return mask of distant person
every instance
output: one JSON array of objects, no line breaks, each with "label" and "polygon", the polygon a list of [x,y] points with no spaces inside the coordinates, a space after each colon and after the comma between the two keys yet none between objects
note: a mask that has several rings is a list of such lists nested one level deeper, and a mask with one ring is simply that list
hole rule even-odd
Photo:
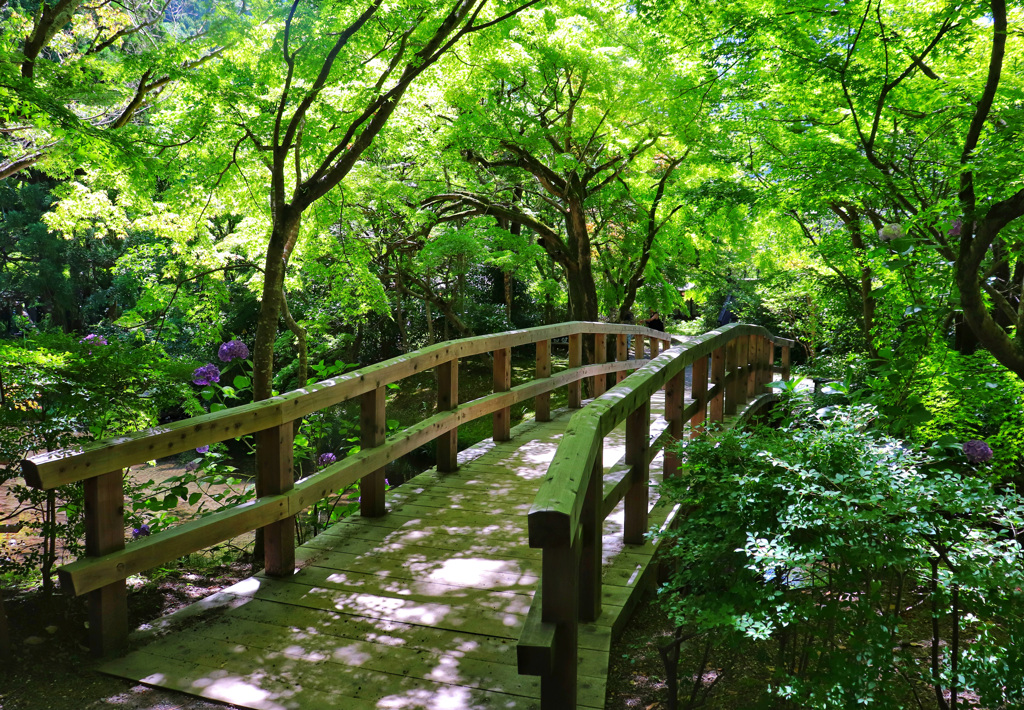
[{"label": "distant person", "polygon": [[723,326],[736,321],[737,319],[735,315],[730,308],[731,303],[733,299],[732,295],[730,294],[723,305],[718,317],[718,326]]},{"label": "distant person", "polygon": [[661,332],[665,332],[665,326],[658,312],[652,309],[650,317],[647,319],[646,323],[647,327]]}]

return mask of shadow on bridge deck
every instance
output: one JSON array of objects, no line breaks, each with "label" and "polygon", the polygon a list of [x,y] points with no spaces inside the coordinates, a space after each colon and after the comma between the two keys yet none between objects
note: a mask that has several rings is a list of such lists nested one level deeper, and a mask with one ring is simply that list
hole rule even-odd
[{"label": "shadow on bridge deck", "polygon": [[[539,579],[541,552],[527,546],[527,514],[571,412],[560,411],[547,423],[526,422],[515,429],[510,443],[487,442],[461,453],[458,472],[443,474],[430,470],[388,493],[388,514],[380,518],[350,517],[296,551],[300,571],[285,580],[257,575],[165,618],[135,634],[135,651],[100,668],[106,673],[243,707],[271,710],[306,708],[359,710],[363,708],[527,708],[539,706],[540,679],[517,674],[516,645]],[[597,622],[581,626],[578,665],[580,707],[604,708],[609,647],[652,577],[654,545],[623,546],[621,505],[605,522],[603,612]],[[624,432],[615,431],[606,438],[604,459],[610,479],[624,452]],[[651,525],[664,525],[670,513],[651,490]],[[660,394],[651,405],[659,413],[664,399]],[[660,453],[651,472],[661,469]]]}]

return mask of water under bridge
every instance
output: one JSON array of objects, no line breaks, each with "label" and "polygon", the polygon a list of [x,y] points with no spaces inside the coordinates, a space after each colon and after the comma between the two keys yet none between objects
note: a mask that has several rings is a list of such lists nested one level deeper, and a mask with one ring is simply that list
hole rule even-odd
[{"label": "water under bridge", "polygon": [[[22,463],[28,484],[45,489],[81,480],[85,488],[88,554],[60,570],[61,584],[69,593],[89,595],[91,647],[111,657],[101,669],[111,674],[243,707],[273,709],[604,707],[610,645],[656,579],[658,541],[647,533],[671,525],[679,510],[658,496],[657,482],[680,471],[671,442],[714,421],[734,426],[774,399],[767,385],[776,375],[789,378],[789,342],[757,326],[736,324],[673,344],[665,333],[634,326],[575,322],[446,342],[252,405],[226,410],[90,445],[80,450],[51,452]],[[257,439],[257,499],[125,545],[123,469],[152,459],[252,433]],[[126,577],[260,527],[264,531],[266,570],[131,634],[127,622]],[[293,477],[294,421],[349,399],[360,400],[362,450],[298,482]],[[412,427],[387,436],[384,398],[388,383],[437,367],[438,411]],[[294,515],[354,482],[360,485],[360,510],[300,547],[294,545]],[[493,356],[494,393],[468,402],[459,402],[458,359],[484,353]],[[432,440],[437,444],[437,465],[395,489],[385,490],[384,465]],[[457,426],[483,416],[493,417],[493,438],[457,453]],[[535,378],[512,387],[512,347],[536,346]],[[567,337],[568,367],[552,373],[551,340]],[[511,427],[510,406],[532,398],[536,417]],[[550,392],[566,386],[569,408],[551,411]]]}]

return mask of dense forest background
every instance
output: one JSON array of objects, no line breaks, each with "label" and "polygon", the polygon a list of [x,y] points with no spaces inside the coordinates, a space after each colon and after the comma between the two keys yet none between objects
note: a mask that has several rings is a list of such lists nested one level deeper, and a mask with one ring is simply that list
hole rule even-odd
[{"label": "dense forest background", "polygon": [[[790,477],[803,470],[831,479],[861,469],[867,478],[826,496],[832,512],[799,521],[776,519],[791,546],[760,546],[770,535],[724,541],[695,522],[683,578],[673,588],[705,602],[669,602],[678,644],[719,632],[716,648],[773,638],[780,643],[771,697],[803,706],[957,707],[958,695],[995,707],[1020,707],[1024,619],[1017,491],[1024,475],[1024,162],[1024,10],[1019,2],[652,0],[630,3],[533,0],[217,2],[213,0],[0,0],[0,444],[7,530],[20,529],[25,511],[41,543],[28,549],[7,538],[0,549],[1,578],[9,588],[51,590],[55,564],[81,550],[81,492],[36,493],[20,486],[18,460],[29,454],[259,399],[443,340],[569,320],[643,322],[656,309],[678,334],[698,334],[733,316],[797,340],[798,372],[818,384],[813,401],[797,392],[782,429],[687,454],[697,478],[677,496],[726,515],[741,530],[762,523],[712,479],[770,458]],[[916,594],[918,613],[957,629],[952,653],[938,650],[950,633],[928,628],[932,650],[913,662],[908,645],[869,684],[841,673],[832,592],[865,583],[882,619]],[[836,564],[825,597],[783,609],[757,589],[737,584],[729,623],[709,606],[722,590],[694,591],[708,567],[737,552],[765,569],[811,569],[791,530],[820,533],[825,521],[868,536],[814,549]],[[133,481],[128,517],[136,536],[170,525],[180,501],[214,507],[246,498],[241,445],[202,452],[156,489]],[[352,413],[340,410],[308,422],[297,442],[306,471],[344,454],[356,442]],[[861,645],[883,655],[894,621]],[[911,469],[915,488],[886,488]],[[875,494],[888,505],[858,517]],[[907,696],[877,690],[889,682],[906,687]],[[834,660],[815,664],[826,638]],[[812,510],[801,493],[788,510]],[[782,630],[799,617],[806,635]]]}]

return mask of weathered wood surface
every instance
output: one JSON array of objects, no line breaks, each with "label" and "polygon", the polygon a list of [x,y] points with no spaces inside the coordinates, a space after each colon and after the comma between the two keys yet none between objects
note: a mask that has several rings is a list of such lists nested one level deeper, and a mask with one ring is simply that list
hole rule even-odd
[{"label": "weathered wood surface", "polygon": [[[264,709],[424,707],[537,708],[541,679],[518,674],[516,646],[540,579],[541,557],[527,542],[527,514],[571,413],[562,409],[547,423],[529,422],[512,430],[513,441],[480,445],[475,452],[462,452],[457,472],[428,471],[388,494],[386,516],[350,518],[295,551],[299,572],[285,579],[256,576],[154,624],[154,629],[136,635],[134,652],[102,667],[108,673],[241,706]],[[599,559],[603,580],[598,597],[588,602],[598,615],[594,622],[579,624],[577,707],[603,708],[610,644],[650,580],[651,544],[626,549],[622,541],[624,521],[621,503],[604,521]],[[622,466],[626,435],[621,429],[609,433],[602,472],[609,481]],[[651,522],[663,521],[667,514],[655,505]],[[598,491],[603,514],[608,491]],[[655,434],[667,428],[663,421],[655,424]],[[653,404],[660,412],[662,395]]]}]

